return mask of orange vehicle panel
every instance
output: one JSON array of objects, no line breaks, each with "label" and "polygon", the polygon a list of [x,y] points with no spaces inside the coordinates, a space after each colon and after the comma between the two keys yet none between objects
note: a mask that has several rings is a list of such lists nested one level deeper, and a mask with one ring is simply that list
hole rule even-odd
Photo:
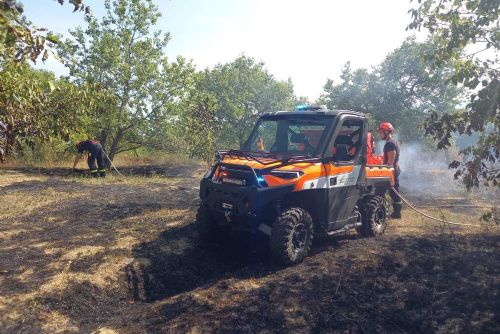
[{"label": "orange vehicle panel", "polygon": [[[281,186],[295,184],[295,191],[302,190],[305,182],[328,176],[350,173],[354,170],[354,165],[336,166],[330,163],[326,164],[306,162],[302,162],[274,169],[274,171],[292,171],[303,172],[303,175],[298,178],[292,179],[285,179],[269,174],[263,175],[264,178],[267,184],[271,187]],[[365,171],[366,178],[370,179],[383,178],[389,178],[392,185],[394,185],[394,169],[383,166],[366,166]],[[259,169],[267,168],[279,165],[280,161],[272,164],[265,165],[256,161],[239,159],[227,159],[227,158],[222,161],[225,163],[237,165],[244,165],[258,170]]]},{"label": "orange vehicle panel", "polygon": [[367,166],[365,170],[366,172],[366,177],[367,179],[378,178],[390,178],[391,181],[391,185],[394,185],[394,168],[389,168],[385,166]]},{"label": "orange vehicle panel", "polygon": [[284,170],[291,171],[301,171],[305,174],[298,179],[287,180],[271,175],[264,175],[264,177],[269,186],[277,186],[293,184],[295,183],[295,191],[302,190],[305,182],[317,179],[321,177],[331,176],[333,175],[349,173],[353,171],[354,167],[353,165],[343,166],[335,166],[331,164],[326,164],[317,163],[313,164],[307,164],[310,165],[304,168],[298,168],[305,164],[298,164],[290,165],[280,169],[276,169],[276,171]]},{"label": "orange vehicle panel", "polygon": [[[274,169],[274,171],[292,171],[303,172],[303,175],[298,178],[292,179],[285,179],[269,174],[263,175],[266,182],[270,187],[281,186],[295,184],[295,191],[301,190],[305,182],[328,176],[353,172],[354,165],[338,166],[328,163],[328,164],[305,162],[301,162]],[[272,163],[274,164],[265,165],[256,161],[239,159],[231,159],[227,158],[222,161],[225,163],[237,165],[244,165],[256,169],[260,169],[272,167],[280,164],[280,162]]]}]

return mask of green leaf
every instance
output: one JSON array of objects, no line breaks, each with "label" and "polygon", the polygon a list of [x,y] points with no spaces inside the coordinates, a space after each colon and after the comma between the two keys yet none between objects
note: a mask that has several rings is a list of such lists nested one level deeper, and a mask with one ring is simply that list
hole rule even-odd
[{"label": "green leaf", "polygon": [[56,90],[56,86],[54,82],[51,80],[47,83],[49,84],[50,92],[54,92],[52,91]]},{"label": "green leaf", "polygon": [[57,44],[61,43],[59,42],[61,41],[57,38],[58,37],[52,34],[48,34],[46,38],[48,38],[46,39],[52,43]]}]

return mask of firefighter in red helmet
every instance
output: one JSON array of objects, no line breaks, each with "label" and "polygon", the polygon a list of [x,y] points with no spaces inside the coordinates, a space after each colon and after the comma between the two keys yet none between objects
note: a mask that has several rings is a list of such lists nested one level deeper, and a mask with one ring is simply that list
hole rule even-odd
[{"label": "firefighter in red helmet", "polygon": [[[394,189],[399,193],[399,176],[401,172],[399,167],[400,147],[399,143],[393,139],[392,135],[394,128],[391,123],[387,122],[382,122],[379,126],[379,134],[381,138],[386,141],[383,150],[383,162],[384,164],[394,168],[394,181],[395,179]],[[401,217],[402,202],[400,197],[390,188],[389,194],[393,202],[393,213],[391,214],[391,218],[400,219]],[[383,191],[378,195],[384,195],[385,191]]]}]

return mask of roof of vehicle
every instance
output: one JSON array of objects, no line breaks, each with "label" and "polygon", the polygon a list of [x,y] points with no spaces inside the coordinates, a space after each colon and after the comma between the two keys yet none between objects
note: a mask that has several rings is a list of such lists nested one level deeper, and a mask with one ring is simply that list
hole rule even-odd
[{"label": "roof of vehicle", "polygon": [[264,113],[260,116],[264,116],[287,115],[328,115],[335,116],[343,114],[355,115],[356,116],[365,117],[367,116],[363,113],[349,110],[334,110],[324,109],[318,109],[320,110],[315,110],[293,111],[277,111]]}]

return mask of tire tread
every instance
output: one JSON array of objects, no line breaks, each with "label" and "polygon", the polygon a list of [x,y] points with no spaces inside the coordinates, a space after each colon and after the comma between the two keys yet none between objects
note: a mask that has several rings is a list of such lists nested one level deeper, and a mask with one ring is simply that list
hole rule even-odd
[{"label": "tire tread", "polygon": [[[362,217],[362,224],[363,224],[359,230],[361,234],[366,237],[371,237],[378,236],[383,234],[386,228],[387,224],[387,212],[388,214],[387,204],[384,198],[377,196],[369,195],[371,196],[366,196],[364,200],[363,200],[361,213]],[[375,218],[376,211],[382,206],[385,213],[385,217],[381,229],[376,229]]]},{"label": "tire tread", "polygon": [[[273,258],[278,262],[287,265],[295,264],[300,262],[310,253],[313,237],[314,236],[312,219],[309,213],[304,209],[297,207],[292,207],[283,211],[274,222],[270,240],[270,248]],[[302,222],[306,225],[307,233],[306,246],[304,251],[298,254],[294,254],[290,246],[289,236],[295,225],[300,222]]]}]

